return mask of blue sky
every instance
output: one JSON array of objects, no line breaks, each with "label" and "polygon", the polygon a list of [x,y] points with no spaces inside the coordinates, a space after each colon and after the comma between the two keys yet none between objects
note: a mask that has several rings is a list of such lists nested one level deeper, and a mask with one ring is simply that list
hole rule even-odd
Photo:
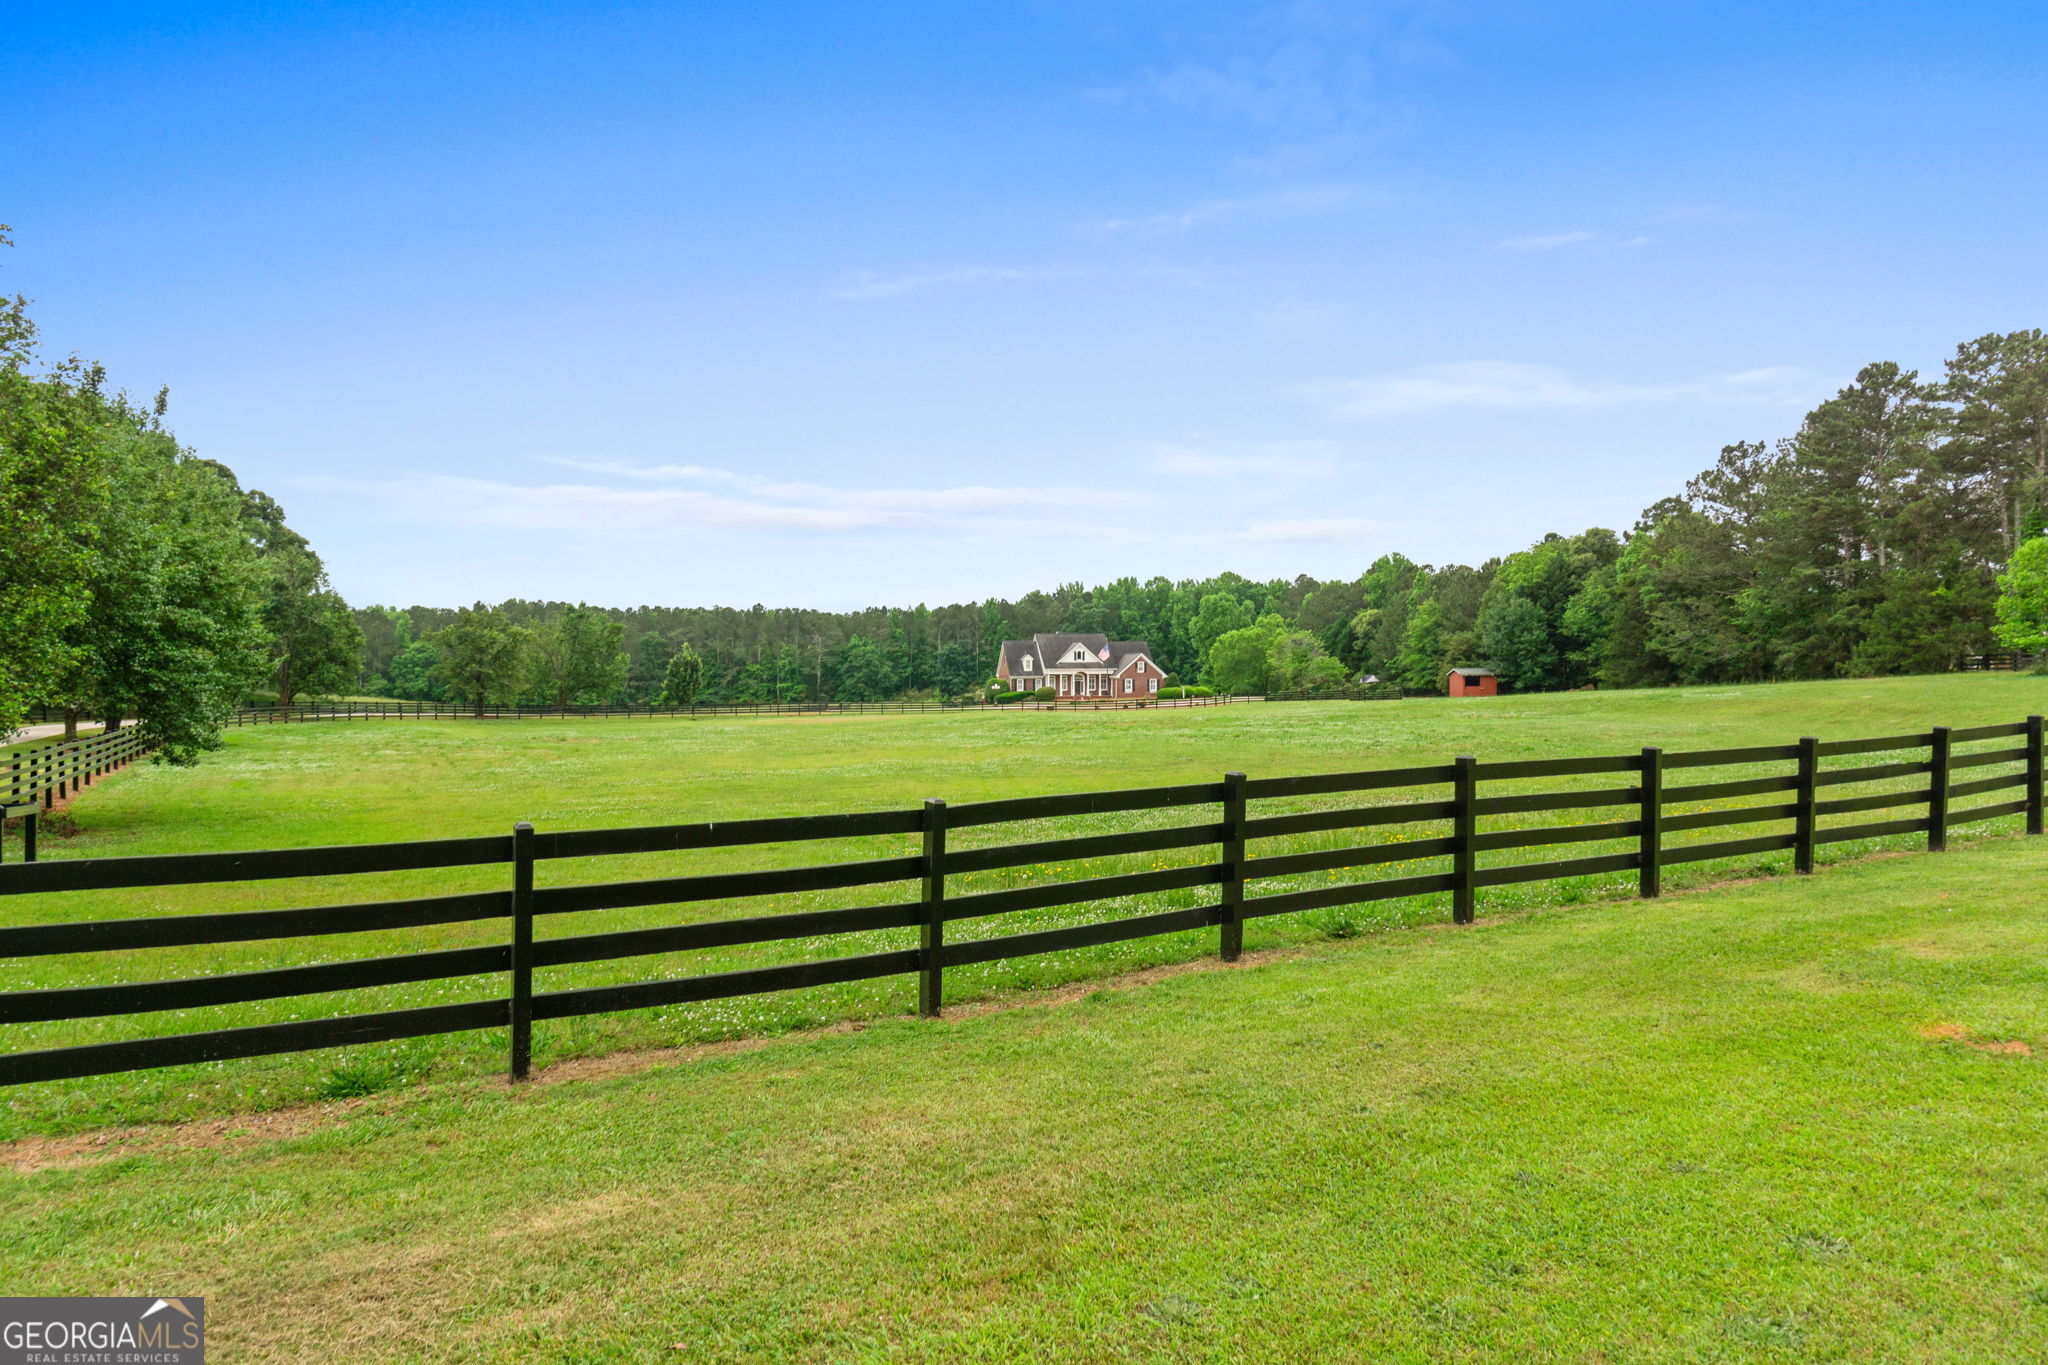
[{"label": "blue sky", "polygon": [[20,245],[0,260],[0,287],[32,296],[50,349],[95,355],[138,392],[169,384],[179,436],[280,499],[352,601],[452,603],[517,595],[627,603],[848,606],[966,599],[1130,573],[1352,576],[1388,549],[1430,562],[1477,561],[1557,530],[1626,525],[1736,439],[1777,436],[1870,359],[1934,369],[1966,337],[2045,324],[2048,9],[1985,3],[855,4],[811,4],[52,6],[11,14],[0,63],[10,130],[0,206]]}]

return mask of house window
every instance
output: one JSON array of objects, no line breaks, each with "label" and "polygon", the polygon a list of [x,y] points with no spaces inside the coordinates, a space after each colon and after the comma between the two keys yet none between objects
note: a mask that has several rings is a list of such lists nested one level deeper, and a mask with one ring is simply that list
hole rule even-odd
[{"label": "house window", "polygon": [[1133,680],[1127,677],[1123,681],[1123,690],[1125,694],[1130,694],[1133,690]]},{"label": "house window", "polygon": [[1158,679],[1155,677],[1149,680],[1149,690],[1156,694],[1158,690]]},{"label": "house window", "polygon": [[1142,675],[1145,671],[1145,664],[1143,660],[1139,660],[1136,667],[1136,672]]},{"label": "house window", "polygon": [[1022,662],[1023,670],[1028,674],[1031,670],[1033,666],[1033,660],[1031,655],[1027,653],[1023,657]]}]

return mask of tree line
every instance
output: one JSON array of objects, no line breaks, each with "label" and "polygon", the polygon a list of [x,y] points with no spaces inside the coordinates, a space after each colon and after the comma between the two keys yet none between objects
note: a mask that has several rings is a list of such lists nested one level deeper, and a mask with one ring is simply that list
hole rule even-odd
[{"label": "tree line", "polygon": [[72,736],[81,717],[112,723],[135,717],[169,760],[183,763],[219,742],[222,719],[264,686],[283,696],[346,690],[360,674],[362,637],[353,612],[329,584],[319,557],[285,523],[281,508],[260,491],[243,489],[230,470],[181,446],[164,424],[168,393],[145,403],[109,386],[104,368],[72,356],[42,366],[27,298],[0,297],[0,738],[19,727],[34,704],[60,710]]},{"label": "tree line", "polygon": [[436,634],[487,616],[540,642],[586,615],[617,628],[601,641],[583,624],[569,634],[607,657],[605,668],[502,667],[493,700],[653,701],[678,696],[668,664],[688,648],[691,699],[720,702],[870,700],[985,695],[1000,641],[1050,630],[1145,640],[1176,680],[1245,692],[1321,687],[1368,676],[1417,692],[1437,692],[1449,667],[1488,666],[1515,690],[1653,686],[1937,671],[1996,646],[2040,649],[2048,640],[2048,547],[2038,548],[2048,496],[2048,336],[2033,330],[1984,336],[1959,347],[1938,378],[1875,362],[1777,442],[1735,442],[1679,494],[1656,503],[1628,529],[1557,534],[1482,565],[1427,565],[1388,553],[1354,579],[1123,578],[1093,588],[1076,582],[1006,600],[837,613],[773,608],[604,608],[520,600],[462,609],[373,607],[361,613],[367,689],[413,699],[471,698],[481,685],[448,675]]}]

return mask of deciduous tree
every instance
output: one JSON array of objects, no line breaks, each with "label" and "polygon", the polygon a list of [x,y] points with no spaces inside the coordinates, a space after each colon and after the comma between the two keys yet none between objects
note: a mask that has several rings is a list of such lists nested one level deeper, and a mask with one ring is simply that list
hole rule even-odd
[{"label": "deciduous tree", "polygon": [[458,612],[455,621],[434,634],[430,641],[438,655],[435,676],[450,697],[470,705],[480,717],[488,706],[516,704],[527,677],[532,640],[529,632],[513,623],[508,616],[479,602]]}]

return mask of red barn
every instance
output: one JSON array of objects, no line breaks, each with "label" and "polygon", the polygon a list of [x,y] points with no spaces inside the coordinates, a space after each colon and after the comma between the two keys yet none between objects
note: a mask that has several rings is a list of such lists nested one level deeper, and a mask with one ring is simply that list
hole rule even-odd
[{"label": "red barn", "polygon": [[1499,680],[1491,670],[1480,668],[1454,668],[1447,674],[1447,694],[1452,697],[1469,696],[1493,696],[1499,693]]}]

